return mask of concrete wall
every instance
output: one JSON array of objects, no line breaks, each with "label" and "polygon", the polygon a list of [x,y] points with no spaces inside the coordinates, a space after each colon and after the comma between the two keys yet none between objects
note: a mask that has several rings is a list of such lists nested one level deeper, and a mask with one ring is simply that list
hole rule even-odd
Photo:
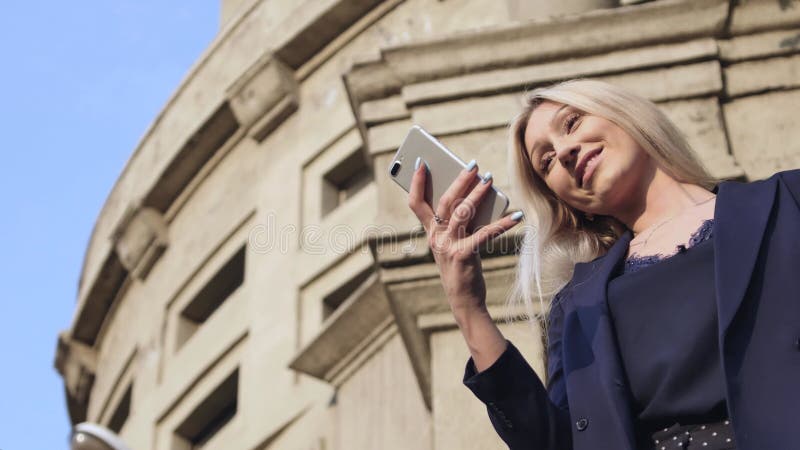
[{"label": "concrete wall", "polygon": [[[520,93],[531,87],[573,77],[594,77],[625,85],[658,102],[681,129],[716,176],[755,179],[800,166],[800,125],[792,107],[800,100],[800,2],[751,0],[731,8],[727,0],[659,1],[610,9],[596,1],[577,14],[523,14],[516,3],[487,0],[312,0],[225,1],[220,34],[174,94],[131,157],[98,218],[86,256],[73,325],[60,336],[56,364],[64,378],[71,418],[109,425],[130,391],[130,408],[120,434],[133,448],[184,449],[216,423],[225,424],[202,445],[210,449],[505,448],[490,426],[483,406],[460,383],[468,353],[444,300],[435,265],[402,194],[384,170],[411,123],[421,124],[466,159],[476,158],[501,190],[509,185],[505,170],[505,126],[518,108]],[[484,264],[493,316],[499,321],[519,314],[502,308],[515,260],[513,254],[486,254]],[[519,321],[502,327],[539,373],[543,373],[540,332]],[[366,181],[342,196],[330,181],[344,160],[355,167],[350,176],[367,173]],[[230,293],[218,276],[244,246],[242,283]],[[212,298],[221,303],[198,325],[186,318]]]}]

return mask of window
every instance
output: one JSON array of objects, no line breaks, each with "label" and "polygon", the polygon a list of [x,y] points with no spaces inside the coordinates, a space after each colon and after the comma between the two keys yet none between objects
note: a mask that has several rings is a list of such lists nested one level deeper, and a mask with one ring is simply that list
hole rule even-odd
[{"label": "window", "polygon": [[119,434],[127,420],[130,412],[131,399],[133,386],[131,382],[128,386],[123,396],[111,417],[108,424],[108,428],[118,434]]},{"label": "window", "polygon": [[372,181],[372,171],[366,163],[362,150],[359,149],[352,153],[327,172],[323,177],[324,181],[322,185],[322,215],[323,217],[332,211],[353,195]]},{"label": "window", "polygon": [[373,272],[373,268],[370,267],[366,270],[364,270],[351,279],[346,282],[327,295],[323,299],[323,321],[335,312],[349,297]]},{"label": "window", "polygon": [[239,375],[238,368],[216,387],[188,416],[175,430],[177,444],[176,448],[184,448],[193,450],[200,449],[227,424],[233,419],[237,412]]},{"label": "window", "polygon": [[225,301],[231,295],[244,283],[245,255],[246,246],[242,246],[222,267],[188,304],[183,310],[180,315],[177,336],[177,343],[176,348],[180,348],[197,330]]}]

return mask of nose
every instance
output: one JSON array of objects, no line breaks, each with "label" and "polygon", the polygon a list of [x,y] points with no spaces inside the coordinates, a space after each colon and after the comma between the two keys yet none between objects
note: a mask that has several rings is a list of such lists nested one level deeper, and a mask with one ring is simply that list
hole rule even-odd
[{"label": "nose", "polygon": [[564,143],[556,149],[556,156],[564,167],[576,166],[577,162],[578,155],[580,151],[580,147],[578,144],[570,143]]}]

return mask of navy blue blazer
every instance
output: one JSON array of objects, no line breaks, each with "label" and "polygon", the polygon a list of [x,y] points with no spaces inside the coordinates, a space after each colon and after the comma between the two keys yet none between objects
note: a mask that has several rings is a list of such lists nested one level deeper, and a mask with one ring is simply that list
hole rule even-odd
[{"label": "navy blue blazer", "polygon": [[[738,450],[771,450],[800,449],[800,252],[800,169],[778,173],[766,180],[749,183],[724,182],[719,185],[714,217],[715,286],[717,295],[718,335],[728,408]],[[547,373],[547,389],[511,342],[499,359],[484,372],[476,373],[471,357],[467,364],[463,383],[486,405],[492,425],[511,450],[632,450],[636,448],[631,398],[621,364],[606,300],[606,287],[614,268],[624,259],[632,234],[627,231],[606,254],[588,263],[576,264],[572,280],[555,296],[550,315]]]}]

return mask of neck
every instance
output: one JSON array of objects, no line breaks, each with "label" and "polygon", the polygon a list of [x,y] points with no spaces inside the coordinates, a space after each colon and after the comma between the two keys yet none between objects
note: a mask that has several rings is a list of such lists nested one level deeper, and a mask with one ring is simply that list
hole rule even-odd
[{"label": "neck", "polygon": [[705,200],[709,199],[713,194],[701,187],[696,185],[679,182],[665,174],[660,169],[656,169],[652,177],[642,186],[638,189],[639,195],[632,197],[630,202],[620,212],[614,216],[628,227],[636,235],[673,217]]}]

